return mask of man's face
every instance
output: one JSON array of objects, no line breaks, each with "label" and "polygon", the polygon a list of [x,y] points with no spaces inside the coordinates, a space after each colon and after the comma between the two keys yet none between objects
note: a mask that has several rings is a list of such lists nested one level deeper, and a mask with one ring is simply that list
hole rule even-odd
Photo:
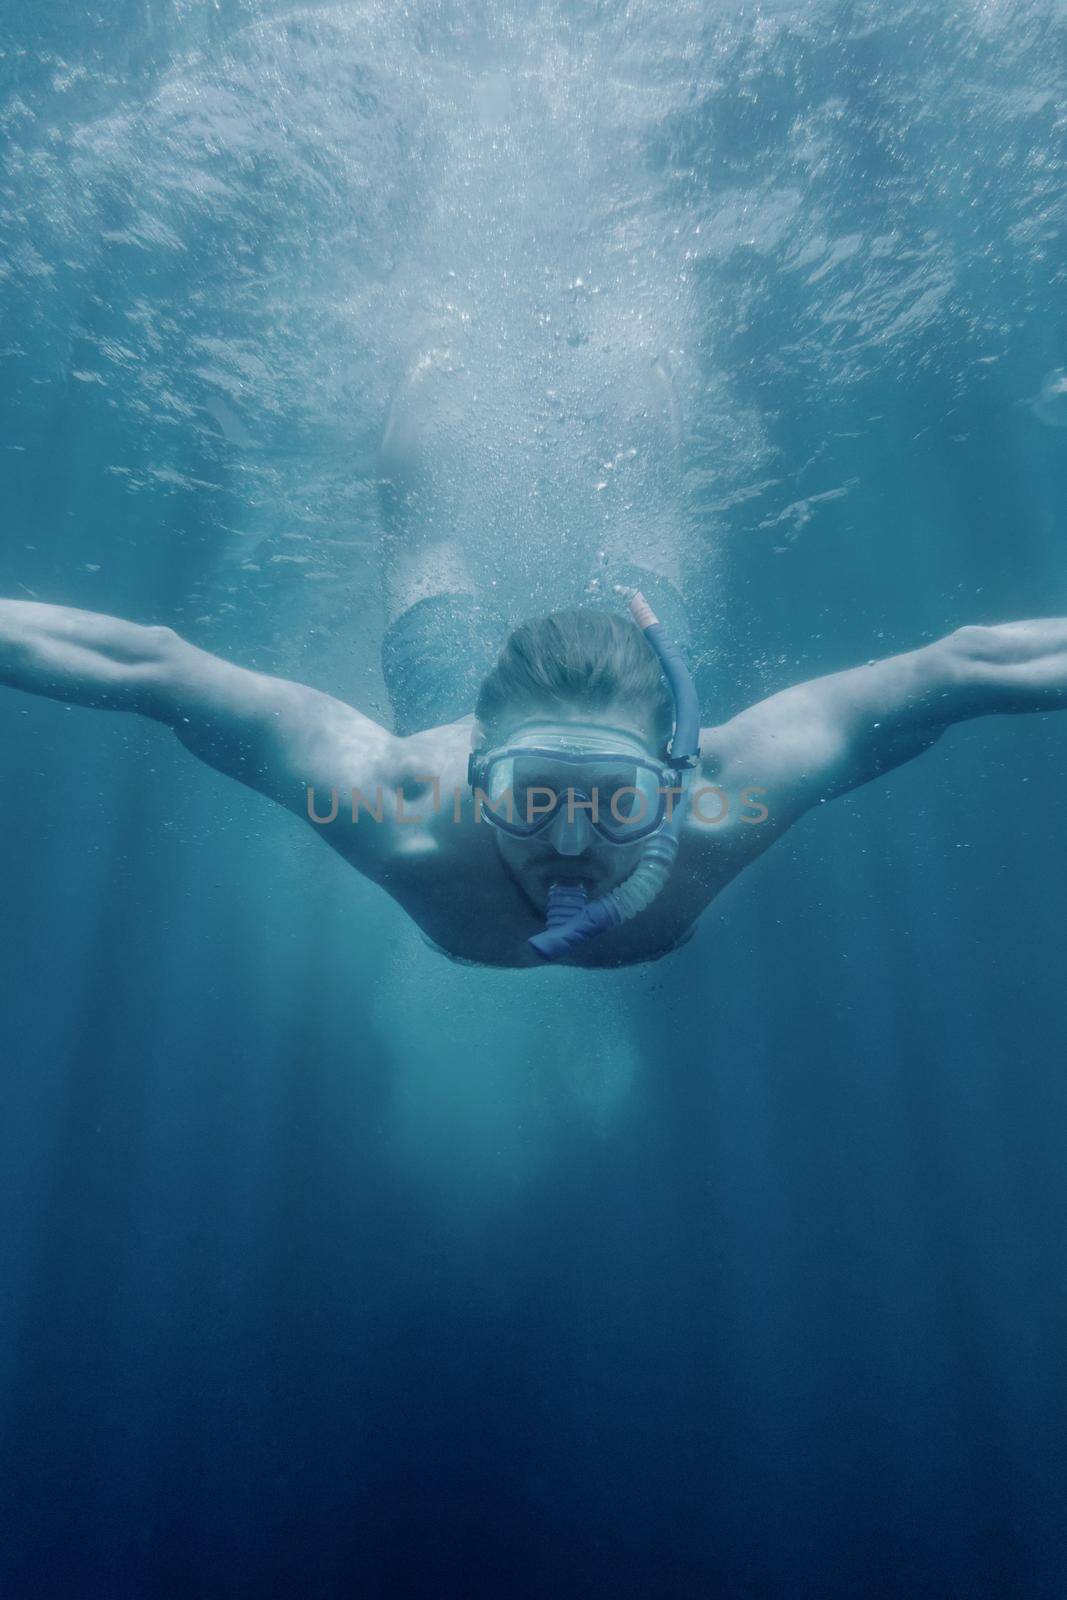
[{"label": "man's face", "polygon": [[[587,810],[562,804],[545,827],[530,838],[519,838],[495,828],[493,832],[503,866],[538,912],[545,911],[552,882],[583,882],[591,899],[603,896],[625,880],[638,864],[644,847],[644,840],[631,844],[614,844],[603,838],[593,827]],[[655,761],[660,758],[647,723],[635,719],[620,707],[603,713],[579,712],[564,716],[554,710],[539,718],[528,718],[507,729],[505,735],[492,741],[496,747],[534,747],[563,739],[581,748],[583,732],[595,734],[596,745]],[[588,792],[580,767],[574,769],[574,789]]]}]

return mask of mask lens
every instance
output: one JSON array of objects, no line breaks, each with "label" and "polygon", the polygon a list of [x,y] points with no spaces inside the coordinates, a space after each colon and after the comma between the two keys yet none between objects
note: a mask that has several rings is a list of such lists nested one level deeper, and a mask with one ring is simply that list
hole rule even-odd
[{"label": "mask lens", "polygon": [[534,834],[542,829],[554,814],[561,800],[565,801],[567,788],[573,780],[573,769],[566,769],[541,753],[535,752],[528,755],[520,753],[501,757],[491,762],[486,773],[484,789],[485,798],[484,817],[507,831],[520,836]]},{"label": "mask lens", "polygon": [[629,843],[643,837],[658,825],[662,812],[662,801],[657,774],[642,766],[613,768],[599,779],[599,829],[605,837],[616,843]]},{"label": "mask lens", "polygon": [[[567,814],[568,795],[573,793],[574,814],[583,816],[605,840],[622,845],[638,841],[654,831],[664,816],[659,773],[651,767],[616,756],[589,755],[568,760],[554,757],[551,751],[534,751],[505,754],[491,761],[485,776],[483,817],[519,837],[537,834],[562,809]],[[589,803],[596,796],[595,820]]]},{"label": "mask lens", "polygon": [[561,804],[565,805],[568,790],[581,782],[577,768],[536,753],[529,756],[516,757],[512,764],[512,781],[516,821],[523,825],[535,828],[544,825]]}]

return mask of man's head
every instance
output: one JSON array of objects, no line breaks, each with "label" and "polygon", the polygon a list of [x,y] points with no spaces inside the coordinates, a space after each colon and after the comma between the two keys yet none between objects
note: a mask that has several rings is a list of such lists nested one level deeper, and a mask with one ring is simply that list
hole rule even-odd
[{"label": "man's head", "polygon": [[519,723],[532,720],[601,722],[637,726],[648,740],[657,758],[663,755],[673,722],[673,700],[653,649],[629,617],[611,612],[573,608],[521,624],[508,638],[492,671],[482,684],[476,705],[477,734],[481,744],[498,744]]},{"label": "man's head", "polygon": [[[474,748],[487,752],[513,746],[583,750],[655,763],[662,759],[674,720],[672,699],[655,654],[636,625],[625,616],[575,608],[522,624],[507,640],[495,666],[483,684],[477,702]],[[493,829],[505,868],[538,910],[544,910],[552,881],[583,881],[592,896],[603,896],[630,875],[641,855],[643,842],[610,843],[593,826],[585,809],[562,806],[544,828],[528,838]],[[610,783],[611,766],[594,766],[584,774],[580,764],[574,768],[574,788],[588,794],[591,784]]]}]

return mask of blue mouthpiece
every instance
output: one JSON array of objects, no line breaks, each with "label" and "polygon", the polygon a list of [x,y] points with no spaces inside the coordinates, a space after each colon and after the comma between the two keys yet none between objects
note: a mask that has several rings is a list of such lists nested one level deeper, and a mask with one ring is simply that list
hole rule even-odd
[{"label": "blue mouthpiece", "polygon": [[622,919],[609,896],[588,903],[584,887],[558,884],[552,884],[549,893],[546,930],[528,941],[538,955],[547,961],[559,959],[590,938],[620,923]]}]

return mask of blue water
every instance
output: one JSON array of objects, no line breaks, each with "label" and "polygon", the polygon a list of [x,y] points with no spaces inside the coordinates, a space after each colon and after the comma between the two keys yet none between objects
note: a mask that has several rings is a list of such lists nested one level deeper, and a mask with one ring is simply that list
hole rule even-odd
[{"label": "blue water", "polygon": [[[472,972],[435,957],[393,905],[288,815],[195,762],[161,726],[2,692],[0,935],[0,1595],[5,1600],[289,1597],[850,1600],[856,1596],[1058,1600],[1066,1590],[1067,1046],[1063,993],[1067,716],[994,717],[957,727],[919,761],[807,817],[712,905],[692,943],[662,964],[618,972]],[[587,576],[606,540],[684,545],[706,721],[795,681],[920,644],[964,623],[1065,614],[1067,131],[1063,0],[733,5],[680,0],[294,5],[255,0],[12,6],[0,27],[0,592],[170,624],[207,650],[324,688],[384,720],[376,450],[392,395],[426,341],[449,338],[482,388],[460,422],[437,418],[443,517],[512,610],[543,611]],[[667,352],[686,419],[682,474],[606,480],[603,456],[637,369]]]}]

